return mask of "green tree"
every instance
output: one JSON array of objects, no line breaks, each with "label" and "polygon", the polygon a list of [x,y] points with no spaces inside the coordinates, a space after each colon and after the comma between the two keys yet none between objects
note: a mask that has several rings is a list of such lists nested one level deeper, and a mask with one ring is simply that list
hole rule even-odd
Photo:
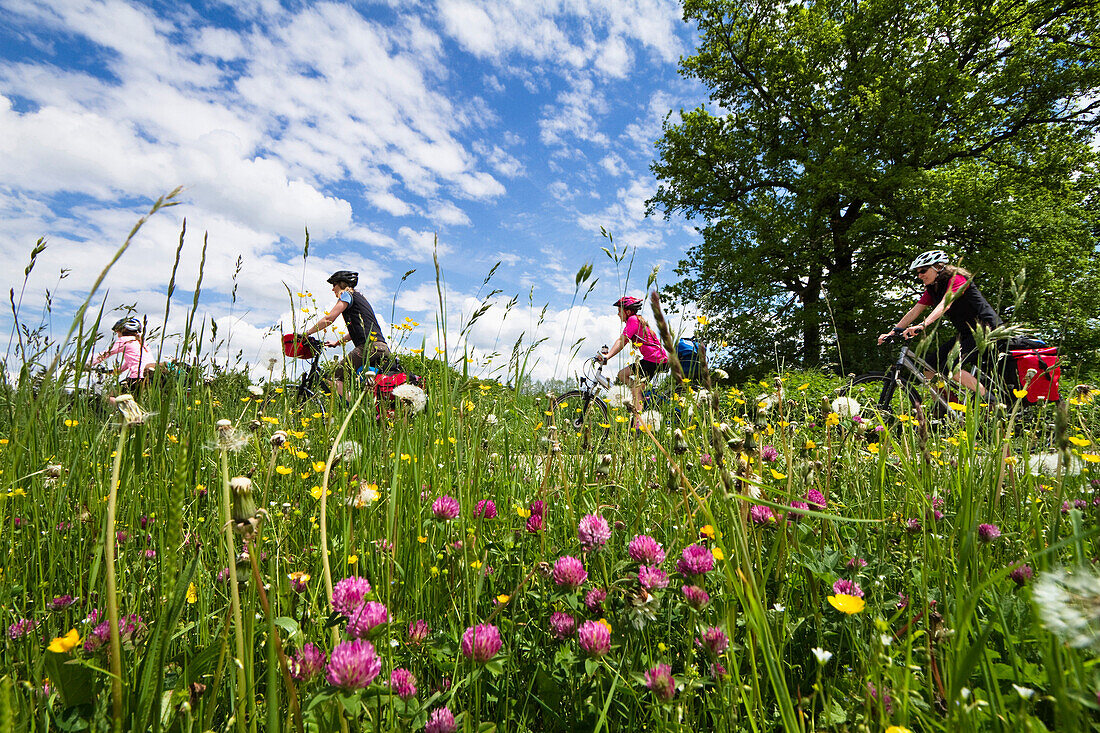
[{"label": "green tree", "polygon": [[[1015,315],[1061,325],[1097,312],[1097,155],[1091,147],[1100,108],[1100,4],[1095,0],[1039,1],[847,0],[777,3],[767,0],[684,0],[684,19],[699,26],[697,53],[682,61],[682,72],[710,88],[710,102],[666,121],[653,170],[660,184],[649,208],[697,221],[701,240],[678,266],[682,279],[672,290],[678,301],[699,303],[743,363],[772,364],[776,358],[810,366],[842,357],[847,371],[873,360],[874,337],[917,293],[905,269],[914,254],[929,248],[946,248],[981,275],[978,285],[991,295],[1023,266],[1030,265],[1029,306]],[[1097,345],[1095,320],[1071,332],[1078,345]]]}]

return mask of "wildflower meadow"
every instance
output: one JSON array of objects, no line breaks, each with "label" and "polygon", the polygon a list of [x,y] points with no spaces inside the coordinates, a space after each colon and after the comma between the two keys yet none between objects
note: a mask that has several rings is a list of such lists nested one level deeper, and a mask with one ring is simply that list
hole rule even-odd
[{"label": "wildflower meadow", "polygon": [[1060,404],[991,403],[960,397],[950,418],[931,423],[911,415],[882,415],[840,375],[782,371],[763,381],[733,385],[716,370],[691,382],[674,370],[653,416],[633,428],[625,407],[612,401],[606,436],[573,436],[546,393],[472,375],[465,361],[427,352],[411,338],[397,347],[404,368],[423,377],[423,389],[380,400],[367,385],[349,387],[347,398],[300,401],[287,363],[273,364],[263,378],[204,362],[204,338],[183,336],[177,369],[161,371],[138,393],[111,403],[98,394],[64,388],[81,380],[98,315],[88,308],[65,339],[36,347],[32,333],[10,353],[0,396],[0,604],[5,618],[0,658],[0,730],[311,731],[870,731],[1085,730],[1100,727],[1100,576],[1093,569],[1100,529],[1099,390],[1065,381]]}]

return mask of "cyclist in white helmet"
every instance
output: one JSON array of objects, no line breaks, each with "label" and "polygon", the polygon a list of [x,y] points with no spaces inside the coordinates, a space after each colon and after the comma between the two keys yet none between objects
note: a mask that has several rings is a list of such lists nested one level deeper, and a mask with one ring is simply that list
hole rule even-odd
[{"label": "cyclist in white helmet", "polygon": [[144,343],[142,322],[133,316],[119,319],[112,327],[112,331],[116,334],[116,338],[109,349],[96,355],[90,363],[95,366],[113,357],[118,357],[118,371],[122,378],[122,388],[131,393],[136,392],[145,381],[147,376],[157,367],[151,353]]},{"label": "cyclist in white helmet", "polygon": [[[960,345],[960,369],[953,377],[964,386],[972,390],[980,390],[977,380],[971,373],[961,367],[976,365],[979,357],[973,334],[978,325],[995,328],[1004,322],[972,282],[972,275],[967,270],[951,264],[948,256],[942,249],[923,252],[911,263],[910,268],[924,287],[924,291],[912,308],[902,317],[892,329],[878,337],[879,344],[892,335],[902,335],[907,339],[913,338],[946,315],[957,331],[957,338],[941,344],[936,353],[929,353],[927,360],[941,372],[946,366],[948,357],[956,342]],[[932,311],[920,321],[916,322],[929,306],[933,306]]]}]

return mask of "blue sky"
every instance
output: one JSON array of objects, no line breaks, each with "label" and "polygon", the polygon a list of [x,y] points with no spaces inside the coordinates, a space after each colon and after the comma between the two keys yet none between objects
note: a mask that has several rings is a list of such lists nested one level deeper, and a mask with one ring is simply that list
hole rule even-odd
[{"label": "blue sky", "polygon": [[[22,318],[34,327],[40,319],[45,289],[51,290],[54,333],[64,333],[76,304],[153,198],[183,184],[182,204],[152,218],[108,278],[107,308],[133,303],[158,326],[183,218],[188,232],[167,330],[178,332],[196,280],[202,236],[210,238],[199,315],[216,319],[231,351],[256,364],[279,352],[274,332],[313,304],[289,301],[286,290],[313,293],[323,309],[333,300],[324,279],[335,268],[359,270],[362,289],[386,321],[421,324],[395,333],[406,347],[436,348],[440,321],[431,251],[436,240],[447,291],[448,343],[455,348],[460,325],[494,288],[502,291],[462,344],[482,365],[493,352],[509,352],[522,333],[526,344],[547,337],[534,353],[534,377],[568,376],[572,369],[560,347],[588,335],[584,353],[612,340],[620,328],[609,303],[624,289],[639,296],[653,267],[662,268],[658,283],[673,280],[672,269],[696,236],[684,222],[642,215],[656,185],[648,169],[665,115],[704,102],[704,90],[677,74],[678,58],[693,51],[693,29],[681,21],[679,4],[663,0],[358,2],[313,4],[252,0],[230,3],[135,3],[122,0],[0,0],[0,254],[13,265],[0,284],[18,289],[30,249],[40,235],[49,242],[31,277]],[[603,253],[602,226],[635,255],[631,277]],[[599,281],[587,302],[570,307],[577,270],[589,260]],[[311,235],[310,257],[301,259],[305,228]],[[497,261],[502,263],[488,286],[481,283]],[[238,256],[237,302],[230,302]]]}]

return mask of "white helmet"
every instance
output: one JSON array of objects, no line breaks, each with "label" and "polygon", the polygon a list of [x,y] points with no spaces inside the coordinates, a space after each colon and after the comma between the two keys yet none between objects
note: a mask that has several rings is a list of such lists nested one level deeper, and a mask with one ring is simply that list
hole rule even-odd
[{"label": "white helmet", "polygon": [[946,264],[951,260],[943,250],[931,250],[923,253],[916,257],[910,266],[910,270],[916,270],[940,264]]}]

